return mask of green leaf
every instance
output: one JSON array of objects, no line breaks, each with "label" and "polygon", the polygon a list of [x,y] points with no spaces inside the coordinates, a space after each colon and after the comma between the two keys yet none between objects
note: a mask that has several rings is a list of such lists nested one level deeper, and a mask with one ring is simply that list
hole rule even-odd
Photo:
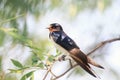
[{"label": "green leaf", "polygon": [[34,76],[33,73],[30,79],[30,80],[34,80]]},{"label": "green leaf", "polygon": [[22,71],[22,69],[16,69],[18,70],[14,69],[7,69],[12,73],[21,73]]},{"label": "green leaf", "polygon": [[32,72],[29,72],[23,76],[20,80],[25,80],[30,77],[32,76],[32,77],[33,79],[33,77],[32,74],[33,75],[33,72],[35,71],[30,71]]},{"label": "green leaf", "polygon": [[53,61],[55,58],[55,56],[51,55],[48,57],[48,60],[51,62],[53,62]]},{"label": "green leaf", "polygon": [[23,68],[23,66],[19,61],[12,59],[11,58],[12,63],[17,67],[19,68]]},{"label": "green leaf", "polygon": [[27,79],[26,76],[24,76],[19,80],[26,80]]},{"label": "green leaf", "polygon": [[56,54],[57,52],[56,57],[60,55],[61,54],[63,53],[61,52],[57,49],[56,52]]},{"label": "green leaf", "polygon": [[42,63],[39,63],[38,67],[42,68],[43,70],[44,66],[44,63],[40,62]]}]

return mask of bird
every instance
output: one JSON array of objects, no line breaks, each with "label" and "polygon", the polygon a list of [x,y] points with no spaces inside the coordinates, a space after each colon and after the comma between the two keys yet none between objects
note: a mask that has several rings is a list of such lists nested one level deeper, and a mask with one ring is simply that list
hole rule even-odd
[{"label": "bird", "polygon": [[104,69],[104,67],[97,63],[91,58],[88,56],[83,52],[82,52],[78,46],[73,39],[68,36],[63,30],[62,26],[58,23],[53,23],[49,25],[50,26],[46,28],[49,30],[49,37],[54,43],[56,47],[57,45],[57,49],[61,50],[59,51],[63,51],[63,52],[68,54],[81,68],[82,66],[83,71],[84,70],[94,77],[98,78],[97,77],[97,76],[91,67],[90,64],[99,68]]}]

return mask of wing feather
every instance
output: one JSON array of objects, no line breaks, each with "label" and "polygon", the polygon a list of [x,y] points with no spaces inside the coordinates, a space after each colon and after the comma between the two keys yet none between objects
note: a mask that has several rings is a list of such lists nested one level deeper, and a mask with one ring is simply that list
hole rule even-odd
[{"label": "wing feather", "polygon": [[75,60],[77,64],[81,66],[83,69],[94,77],[97,77],[92,70],[91,67],[83,63],[83,61],[74,55],[72,53],[70,56]]}]

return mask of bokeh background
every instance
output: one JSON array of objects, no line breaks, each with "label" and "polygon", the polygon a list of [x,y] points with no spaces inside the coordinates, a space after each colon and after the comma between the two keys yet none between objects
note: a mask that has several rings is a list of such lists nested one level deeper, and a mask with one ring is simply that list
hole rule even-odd
[{"label": "bokeh background", "polygon": [[[49,60],[45,60],[49,57],[47,56],[56,55],[56,50],[51,42],[50,42],[48,34],[49,34],[48,30],[44,29],[47,27],[52,23],[58,23],[62,25],[64,30],[68,35],[74,39],[83,52],[87,53],[93,49],[94,49],[96,45],[105,40],[116,38],[120,37],[120,0],[0,0],[0,80],[20,80],[23,75],[28,72],[34,69],[35,69],[34,76],[33,80],[42,80],[46,72],[43,68],[44,64],[40,63],[38,66],[39,61],[44,62],[49,65],[52,61],[48,59]],[[95,71],[101,78],[101,80],[119,80],[120,78],[120,58],[119,60],[120,54],[120,41],[115,41],[117,42],[110,43],[101,48],[95,52],[91,55],[90,55],[95,61],[99,63],[105,67],[105,70],[103,70],[96,68],[92,66]],[[94,78],[77,66],[76,68],[72,70],[62,77],[57,80],[96,80],[98,79]],[[60,74],[69,67],[69,62],[57,62],[54,66],[53,70],[57,76],[58,75]],[[19,61],[22,65],[29,67],[29,68],[21,70],[17,69],[15,63],[14,65],[11,59]],[[50,75],[47,76],[46,80],[50,80]],[[26,79],[30,80],[30,78]],[[52,57],[55,58],[55,56]]]}]

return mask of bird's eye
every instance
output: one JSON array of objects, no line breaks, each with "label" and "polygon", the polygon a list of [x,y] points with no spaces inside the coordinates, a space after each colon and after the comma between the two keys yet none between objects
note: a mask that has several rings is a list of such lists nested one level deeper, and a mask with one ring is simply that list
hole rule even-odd
[{"label": "bird's eye", "polygon": [[55,26],[50,27],[54,29],[57,27]]}]

